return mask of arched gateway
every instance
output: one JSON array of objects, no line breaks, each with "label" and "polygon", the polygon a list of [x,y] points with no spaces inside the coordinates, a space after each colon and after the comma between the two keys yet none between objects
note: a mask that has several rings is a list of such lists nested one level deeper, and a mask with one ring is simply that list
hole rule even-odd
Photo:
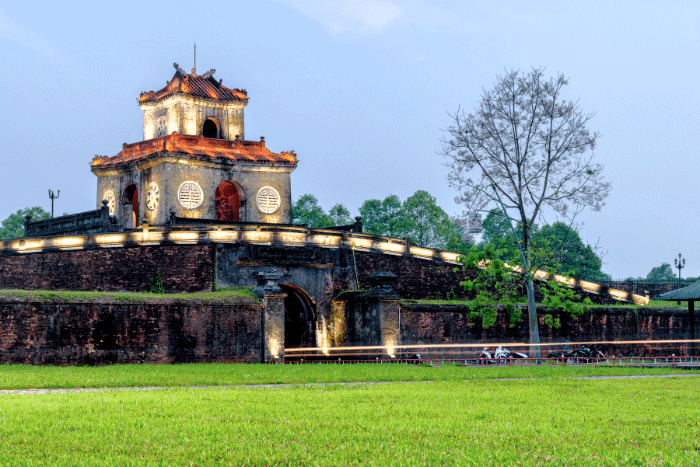
[{"label": "arched gateway", "polygon": [[284,300],[285,314],[285,327],[284,348],[305,347],[316,347],[316,306],[314,300],[299,286],[287,283],[283,283],[279,287],[288,295]]}]

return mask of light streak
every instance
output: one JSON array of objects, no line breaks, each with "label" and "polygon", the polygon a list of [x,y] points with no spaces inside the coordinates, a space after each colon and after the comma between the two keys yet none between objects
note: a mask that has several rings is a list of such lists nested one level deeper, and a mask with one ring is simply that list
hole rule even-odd
[{"label": "light streak", "polygon": [[[603,344],[617,345],[640,344],[668,344],[691,343],[700,343],[700,339],[676,339],[672,340],[630,340],[594,341],[566,342],[549,342],[536,344],[512,342],[496,343],[489,342],[485,343],[437,344],[409,344],[396,346],[397,349],[430,349],[463,348],[504,347],[514,348],[521,347],[533,347],[538,346],[543,347],[589,345],[594,344],[598,345]],[[339,352],[364,350],[373,351],[379,350],[383,351],[386,350],[386,346],[378,345],[372,345],[368,346],[320,347],[285,348],[285,353],[310,352],[317,352],[325,350],[329,352]]]}]

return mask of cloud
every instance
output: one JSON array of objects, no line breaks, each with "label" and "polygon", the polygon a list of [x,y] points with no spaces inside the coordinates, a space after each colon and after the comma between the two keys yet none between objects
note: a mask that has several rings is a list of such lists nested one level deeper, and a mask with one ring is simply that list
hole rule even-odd
[{"label": "cloud", "polygon": [[0,40],[4,40],[13,42],[24,48],[29,49],[66,68],[71,61],[62,50],[36,33],[32,30],[17,23],[11,20],[4,12],[0,10]]},{"label": "cloud", "polygon": [[336,35],[346,33],[380,33],[387,29],[404,12],[396,3],[386,0],[286,0],[287,3],[305,15],[326,27],[330,33]]}]

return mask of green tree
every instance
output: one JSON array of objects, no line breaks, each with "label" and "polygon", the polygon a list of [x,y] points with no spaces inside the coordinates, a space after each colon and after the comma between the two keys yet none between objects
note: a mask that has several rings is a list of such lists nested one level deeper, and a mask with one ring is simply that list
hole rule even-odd
[{"label": "green tree", "polygon": [[414,243],[420,246],[438,248],[446,242],[447,232],[449,217],[436,203],[436,199],[424,190],[419,190],[411,196],[402,204],[401,215],[405,220],[405,236],[409,237]]},{"label": "green tree", "polygon": [[420,246],[445,250],[449,249],[466,253],[471,246],[463,228],[456,219],[450,217],[443,209],[438,206],[435,198],[424,190],[419,190],[405,200],[398,215],[399,224],[403,231],[403,236],[410,238],[413,243]]},{"label": "green tree", "polygon": [[609,280],[609,276],[601,271],[602,261],[590,245],[584,244],[577,231],[564,223],[558,222],[551,225],[545,225],[533,235],[533,248],[546,253],[546,257],[541,258],[542,267],[557,273],[564,273],[577,278],[595,281]]},{"label": "green tree", "polygon": [[305,224],[310,228],[322,228],[330,225],[331,221],[329,217],[318,203],[318,201],[312,194],[304,194],[299,197],[292,207],[292,223],[299,224]]},{"label": "green tree", "polygon": [[401,237],[405,233],[404,218],[400,216],[402,204],[400,198],[395,195],[389,195],[384,200],[372,199],[365,201],[359,209],[363,224],[363,232],[373,235],[387,236],[396,238]]},{"label": "green tree", "polygon": [[340,225],[347,225],[353,222],[350,213],[346,207],[341,204],[335,204],[327,214],[321,206],[320,206],[317,199],[311,194],[304,194],[299,197],[292,207],[292,223],[297,224],[305,224],[310,228],[322,228]]},{"label": "green tree", "polygon": [[489,211],[482,223],[483,235],[483,244],[489,244],[494,246],[495,250],[499,256],[499,259],[511,263],[518,262],[519,255],[519,251],[514,238],[511,232],[511,228],[508,221],[500,210],[493,209]]},{"label": "green tree", "polygon": [[676,280],[676,277],[669,263],[662,263],[661,265],[653,268],[651,270],[646,276],[646,280],[654,282],[667,282]]},{"label": "green tree", "polygon": [[456,218],[449,218],[449,222],[447,234],[447,240],[444,245],[443,249],[447,251],[468,255],[474,246],[473,238],[466,231],[462,221]]},{"label": "green tree", "polygon": [[[602,178],[602,166],[593,162],[592,154],[598,134],[589,132],[587,127],[594,114],[582,112],[577,101],[566,101],[562,91],[569,82],[562,74],[547,80],[542,69],[533,69],[528,74],[513,70],[498,77],[494,88],[484,91],[474,113],[467,115],[458,109],[443,139],[443,152],[450,160],[449,183],[459,190],[459,200],[466,205],[468,212],[479,212],[491,207],[499,209],[516,222],[515,236],[520,255],[528,301],[528,322],[531,344],[539,344],[538,322],[533,277],[536,267],[531,246],[532,227],[546,209],[552,210],[565,219],[570,219],[587,207],[597,210],[602,208],[611,186]],[[536,356],[540,357],[540,348],[535,345]]]},{"label": "green tree", "polygon": [[40,207],[36,206],[18,210],[16,213],[12,214],[2,221],[0,231],[0,240],[16,238],[24,236],[24,229],[26,218],[29,215],[33,221],[50,218],[50,214]]},{"label": "green tree", "polygon": [[327,226],[331,226],[348,225],[354,222],[349,211],[344,205],[340,204],[335,204],[329,211],[328,215],[330,222]]}]

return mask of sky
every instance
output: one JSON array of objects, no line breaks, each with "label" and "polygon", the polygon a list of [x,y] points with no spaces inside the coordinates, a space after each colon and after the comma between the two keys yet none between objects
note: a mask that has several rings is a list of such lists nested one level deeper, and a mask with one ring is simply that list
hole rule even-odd
[{"label": "sky", "polygon": [[142,113],[137,103],[140,92],[161,89],[174,73],[173,61],[188,71],[193,65],[193,42],[197,44],[197,73],[213,68],[225,86],[246,89],[250,100],[246,110],[246,140],[266,136],[267,147],[274,151],[295,150],[300,163],[292,176],[293,200],[306,193],[314,194],[325,209],[342,202],[355,216],[363,201],[395,194],[403,200],[419,190],[427,190],[450,215],[460,216],[464,209],[453,201],[457,193],[448,185],[446,160],[439,152],[451,112],[475,109],[482,95],[504,71],[544,67],[547,75],[565,74],[570,79],[563,95],[595,115],[588,128],[601,134],[594,154],[613,188],[601,212],[586,211],[577,219],[583,241],[599,248],[604,271],[616,278],[644,276],[653,268],[682,254],[686,261],[683,276],[700,276],[700,227],[698,181],[700,167],[700,7],[696,1],[498,1],[286,0],[272,1],[127,1],[113,2],[0,2],[0,220],[24,207],[39,205],[50,211],[49,189],[61,191],[55,207],[57,215],[95,209],[96,178],[88,168],[94,155],[117,155],[123,143],[142,141]]}]

